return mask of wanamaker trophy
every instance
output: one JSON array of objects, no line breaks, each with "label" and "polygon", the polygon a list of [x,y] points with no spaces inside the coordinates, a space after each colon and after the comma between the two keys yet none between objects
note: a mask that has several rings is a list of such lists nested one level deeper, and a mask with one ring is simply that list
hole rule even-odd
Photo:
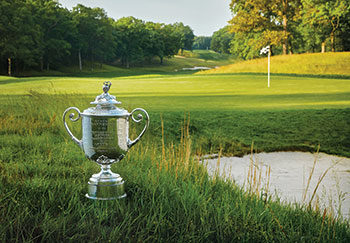
[{"label": "wanamaker trophy", "polygon": [[[149,115],[143,108],[136,108],[129,113],[127,110],[114,106],[122,103],[113,96],[108,93],[112,83],[108,81],[103,83],[103,93],[95,98],[97,99],[90,103],[96,105],[96,107],[91,107],[81,112],[77,107],[70,107],[63,112],[63,123],[68,133],[72,139],[84,152],[87,158],[96,162],[101,166],[101,171],[90,178],[88,184],[88,192],[85,196],[91,199],[106,200],[112,200],[126,197],[124,186],[124,182],[120,175],[111,171],[111,165],[123,159],[129,149],[139,141],[146,131],[149,125]],[[66,122],[66,115],[69,111],[73,111],[69,115],[69,119],[73,122],[78,121],[82,116],[82,139],[80,140],[75,137],[70,130]],[[129,135],[129,121],[132,120],[137,123],[140,122],[145,119],[145,126],[141,132],[135,140],[130,140]]]}]

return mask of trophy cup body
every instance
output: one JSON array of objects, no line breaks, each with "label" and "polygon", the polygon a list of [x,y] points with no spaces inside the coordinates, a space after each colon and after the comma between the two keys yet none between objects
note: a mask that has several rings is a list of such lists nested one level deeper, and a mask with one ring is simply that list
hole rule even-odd
[{"label": "trophy cup body", "polygon": [[[96,97],[95,101],[90,103],[98,105],[95,107],[91,107],[81,112],[75,107],[71,107],[66,110],[63,115],[63,120],[65,128],[75,143],[79,145],[87,158],[96,162],[101,166],[101,171],[90,178],[88,185],[88,192],[86,196],[91,199],[108,200],[116,199],[125,197],[124,182],[120,175],[112,172],[110,168],[112,164],[122,160],[130,148],[138,142],[149,126],[149,117],[147,112],[140,108],[135,108],[131,113],[114,105],[122,103],[117,101],[114,96],[108,94],[111,83],[106,81],[103,87],[104,93]],[[65,120],[66,115],[71,109],[77,113],[70,113],[69,117],[71,121],[75,122],[82,118],[82,140],[77,139],[71,132]],[[129,140],[129,121],[131,120],[137,123],[144,119],[140,112],[144,113],[146,122],[145,126],[139,136],[134,140]],[[133,115],[139,113],[136,119]]]}]

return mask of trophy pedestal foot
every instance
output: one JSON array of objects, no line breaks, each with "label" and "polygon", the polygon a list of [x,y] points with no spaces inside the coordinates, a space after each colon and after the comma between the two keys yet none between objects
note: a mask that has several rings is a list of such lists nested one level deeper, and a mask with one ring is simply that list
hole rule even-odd
[{"label": "trophy pedestal foot", "polygon": [[90,199],[99,200],[111,200],[120,199],[126,197],[126,194],[124,188],[124,182],[120,175],[113,173],[110,169],[110,165],[101,165],[102,169],[100,173],[94,175],[89,179],[88,186],[88,192],[85,196]]}]

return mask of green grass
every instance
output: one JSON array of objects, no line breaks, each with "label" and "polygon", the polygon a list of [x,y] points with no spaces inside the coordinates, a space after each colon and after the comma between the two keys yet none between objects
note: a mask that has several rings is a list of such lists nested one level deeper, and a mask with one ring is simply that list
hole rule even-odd
[{"label": "green grass", "polygon": [[[101,81],[110,80],[114,83],[110,92],[123,102],[122,106],[130,110],[135,107],[142,107],[150,111],[152,120],[151,133],[155,136],[160,136],[160,116],[163,115],[169,141],[177,140],[176,134],[180,126],[184,113],[190,113],[191,119],[191,133],[195,138],[195,148],[205,153],[216,152],[222,147],[225,154],[231,154],[242,155],[248,151],[253,140],[259,151],[298,150],[307,151],[314,151],[320,143],[321,151],[350,157],[348,138],[350,134],[349,118],[350,96],[350,80],[344,79],[327,79],[280,76],[272,75],[271,88],[266,88],[266,77],[262,75],[171,75],[151,74],[147,75],[109,78],[103,77],[64,77],[0,78],[1,92],[0,101],[10,101],[20,99],[27,100],[34,91],[49,95],[61,96],[68,93],[72,96],[84,97],[84,102],[78,107],[82,110],[89,107],[89,103],[101,90]],[[62,114],[63,106],[60,111],[54,108],[57,115]]]},{"label": "green grass", "polygon": [[[303,54],[287,55],[271,56],[271,73],[299,74],[322,75],[339,75],[350,76],[350,52],[341,52],[339,53],[323,53]],[[267,73],[267,58],[260,58],[247,61],[240,62],[204,72],[202,73],[210,73],[214,74],[223,73]]]},{"label": "green grass", "polygon": [[[2,100],[0,127],[0,230],[0,239],[5,242],[20,241],[30,242],[47,241],[102,242],[100,241],[123,242],[148,241],[191,242],[225,242],[229,241],[276,242],[327,242],[331,241],[348,242],[350,238],[349,224],[336,219],[321,216],[300,206],[290,205],[282,205],[269,199],[265,201],[257,195],[246,193],[231,183],[225,182],[219,178],[210,179],[204,169],[191,153],[191,139],[186,131],[192,129],[183,118],[177,134],[179,142],[165,147],[161,146],[162,137],[153,135],[156,126],[161,126],[157,120],[152,120],[152,129],[141,142],[132,149],[124,160],[113,166],[113,170],[121,174],[125,180],[128,197],[124,200],[105,202],[87,200],[84,196],[89,177],[98,171],[98,166],[86,159],[78,147],[70,140],[61,123],[61,112],[68,104],[83,107],[87,98],[64,95],[42,95],[33,93],[30,97]],[[170,129],[168,119],[171,114],[163,113],[164,126],[166,130]],[[73,132],[80,138],[80,124],[72,124]],[[136,132],[132,129],[132,138]]]},{"label": "green grass", "polygon": [[223,53],[218,53],[211,50],[195,50],[191,51],[184,51],[184,56],[193,58],[200,59],[204,60],[206,62],[210,62],[217,61],[217,63],[222,65],[223,64],[229,62],[235,62],[239,59],[238,58],[232,55]]},{"label": "green grass", "polygon": [[[117,96],[124,97],[137,95],[162,97],[166,96],[190,96],[194,97],[203,96],[221,96],[228,95],[235,96],[240,96],[243,100],[242,104],[238,104],[236,108],[247,108],[246,105],[255,108],[261,108],[261,101],[254,100],[254,97],[265,97],[267,102],[276,96],[284,99],[293,106],[306,106],[308,102],[302,102],[302,100],[298,103],[293,102],[293,95],[300,95],[306,98],[324,94],[333,95],[350,92],[349,80],[345,79],[326,79],[302,77],[293,77],[273,75],[271,78],[271,88],[267,88],[267,77],[263,75],[191,75],[181,74],[177,75],[159,74],[149,74],[143,75],[123,77],[113,77],[100,75],[99,77],[46,77],[16,78],[0,77],[1,94],[16,95],[23,95],[27,94],[32,90],[42,93],[50,94],[75,93],[94,95],[100,92],[103,80],[109,80],[113,82],[112,88]],[[323,103],[318,105],[332,105],[326,98]],[[275,103],[275,105],[269,104],[270,107],[281,108],[279,103]],[[350,104],[346,102],[340,105],[344,107]]]},{"label": "green grass", "polygon": [[[116,72],[113,68],[108,71],[58,77],[0,78],[0,242],[48,242],[90,242],[165,242],[350,242],[350,223],[339,218],[321,217],[324,211],[316,212],[299,205],[285,204],[273,200],[268,196],[266,201],[262,199],[260,194],[249,194],[234,184],[215,177],[211,179],[194,154],[216,153],[220,150],[226,154],[242,155],[249,152],[252,140],[258,151],[300,150],[313,152],[321,144],[321,151],[350,157],[350,80],[272,75],[271,88],[266,88],[266,75],[213,74],[199,75],[164,70],[160,72],[148,71],[141,67],[127,73]],[[129,110],[138,107],[146,108],[151,118],[150,129],[138,144],[132,148],[123,160],[113,166],[113,170],[125,178],[128,197],[124,200],[104,202],[85,199],[88,178],[99,170],[98,166],[85,158],[82,151],[72,142],[64,129],[61,118],[63,111],[71,105],[83,110],[90,107],[89,103],[101,92],[102,82],[107,80],[112,81],[111,93],[123,102],[121,106]],[[81,128],[79,122],[69,125],[77,138],[81,137]],[[135,137],[141,126],[131,125],[131,137]]]}]

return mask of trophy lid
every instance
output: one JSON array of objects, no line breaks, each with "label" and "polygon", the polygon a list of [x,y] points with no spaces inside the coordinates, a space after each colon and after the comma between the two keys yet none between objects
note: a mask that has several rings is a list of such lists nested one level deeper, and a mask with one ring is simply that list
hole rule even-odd
[{"label": "trophy lid", "polygon": [[95,104],[97,105],[108,106],[117,104],[121,104],[121,102],[116,100],[116,97],[114,96],[109,94],[108,92],[111,86],[112,85],[110,81],[107,81],[103,83],[103,93],[95,98],[95,101],[89,103],[91,104]]},{"label": "trophy lid", "polygon": [[103,83],[103,93],[95,98],[95,101],[89,103],[97,105],[96,107],[91,107],[85,110],[82,114],[84,116],[125,116],[129,114],[127,111],[121,108],[116,107],[115,105],[120,104],[121,104],[121,102],[116,100],[115,96],[109,94],[108,92],[111,86],[111,81],[107,81]]}]

